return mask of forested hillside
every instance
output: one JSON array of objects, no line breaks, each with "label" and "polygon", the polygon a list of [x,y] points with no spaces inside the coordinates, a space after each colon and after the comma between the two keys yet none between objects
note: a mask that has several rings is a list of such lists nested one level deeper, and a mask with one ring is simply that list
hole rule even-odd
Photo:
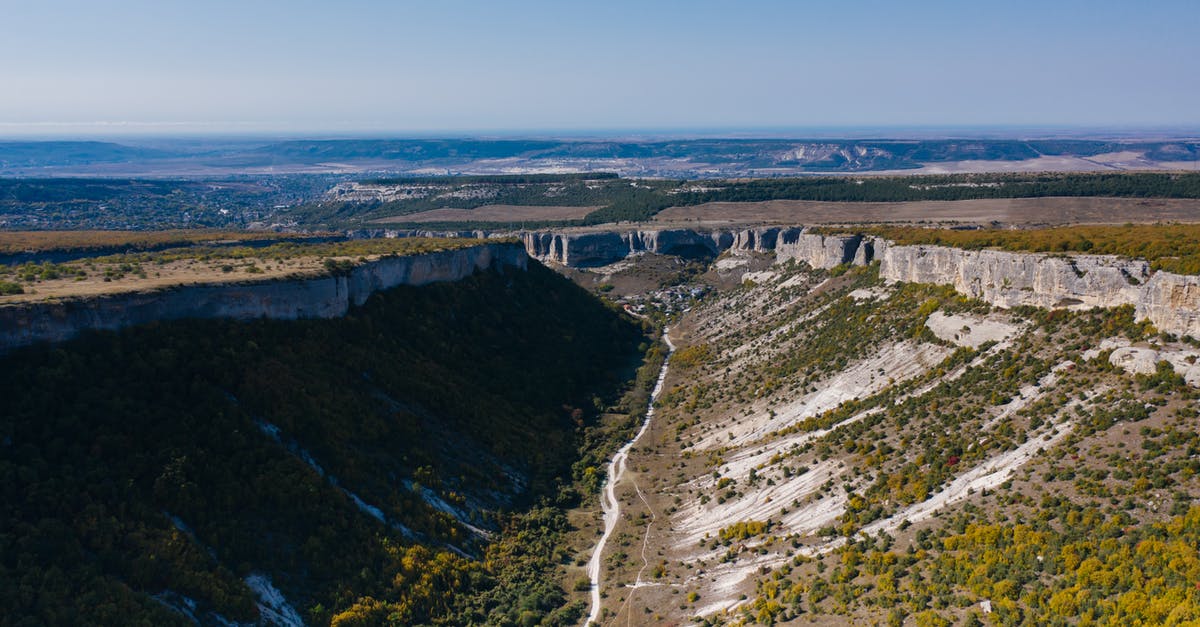
[{"label": "forested hillside", "polygon": [[871,177],[804,177],[706,182],[703,188],[684,188],[656,195],[645,192],[633,200],[620,199],[588,216],[587,221],[593,224],[624,220],[646,220],[669,206],[695,205],[710,202],[756,202],[774,200],[806,200],[836,202],[873,202],[940,201],[997,198],[1083,197],[1087,196],[1116,197],[1200,198],[1200,176],[1192,173],[1171,174],[1165,173],[1033,173],[1029,174],[966,174]]},{"label": "forested hillside", "polygon": [[[366,180],[345,188],[335,188],[320,200],[281,211],[274,217],[279,221],[311,228],[405,226],[404,217],[439,208],[473,209],[493,205],[540,206],[552,205],[598,207],[582,220],[557,220],[541,222],[537,226],[605,223],[649,220],[665,208],[719,202],[757,202],[777,200],[799,200],[833,202],[885,202],[946,201],[1005,198],[1079,197],[1200,198],[1200,175],[1193,173],[1044,173],[924,175],[914,176],[813,176],[754,179],[713,179],[702,182],[664,179],[634,179],[600,175],[461,176]],[[456,229],[474,228],[531,227],[528,221],[495,222],[462,220],[452,223],[413,222],[407,226]],[[727,217],[738,219],[736,210]]]},{"label": "forested hillside", "polygon": [[565,525],[561,509],[578,501],[571,472],[584,442],[605,436],[595,427],[600,411],[631,410],[618,404],[638,366],[645,339],[641,328],[542,266],[533,263],[528,272],[485,272],[465,281],[382,292],[344,319],[313,321],[185,321],[92,335],[63,345],[22,350],[0,361],[0,609],[0,625],[69,624],[156,625],[298,619],[311,624],[451,624],[537,620],[553,613],[565,622],[578,608],[560,609],[565,596],[546,571],[555,565],[549,536]]}]

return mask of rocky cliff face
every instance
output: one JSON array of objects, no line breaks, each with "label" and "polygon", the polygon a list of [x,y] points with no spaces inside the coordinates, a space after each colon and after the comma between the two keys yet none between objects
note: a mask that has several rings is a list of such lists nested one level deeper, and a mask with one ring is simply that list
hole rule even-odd
[{"label": "rocky cliff face", "polygon": [[828,269],[842,264],[857,263],[864,265],[871,261],[874,247],[869,242],[864,245],[864,238],[860,235],[843,236],[825,235],[801,232],[795,229],[788,229],[783,234],[775,249],[777,262],[791,260],[802,261],[815,268]]},{"label": "rocky cliff face", "polygon": [[1086,308],[1134,305],[1137,320],[1149,320],[1158,330],[1174,334],[1200,337],[1200,278],[1159,271],[1152,274],[1147,262],[1110,256],[1086,255],[1063,256],[1033,253],[1016,253],[990,250],[970,251],[938,246],[898,246],[876,239],[873,244],[882,277],[887,280],[952,285],[960,292],[1001,307],[1028,305],[1047,308]]},{"label": "rocky cliff face", "polygon": [[529,259],[520,244],[490,243],[482,245],[421,255],[385,258],[356,267],[348,275],[253,283],[191,286],[148,292],[117,294],[101,297],[0,307],[0,353],[33,343],[65,341],[86,330],[111,330],[157,321],[189,318],[274,319],[328,318],[345,315],[352,306],[360,306],[375,292],[402,285],[416,286],[465,278],[480,270],[490,268],[525,270]]},{"label": "rocky cliff face", "polygon": [[1155,273],[1139,293],[1139,297],[1135,303],[1135,314],[1138,319],[1147,319],[1161,331],[1200,338],[1200,277],[1179,275],[1161,271]]},{"label": "rocky cliff face", "polygon": [[540,260],[570,267],[591,267],[611,264],[635,253],[648,252],[688,257],[714,256],[734,245],[734,235],[730,232],[705,232],[688,229],[670,229],[664,230],[608,231],[573,233],[528,232],[521,235],[528,254]]},{"label": "rocky cliff face", "polygon": [[974,251],[936,246],[894,246],[882,241],[876,247],[882,277],[889,280],[952,285],[960,292],[1002,307],[1029,305],[1048,308],[1061,307],[1104,307],[1136,302],[1141,286],[1150,278],[1147,262],[1108,256],[1086,255],[1056,256],[986,250]]},{"label": "rocky cliff face", "polygon": [[577,233],[529,232],[520,234],[529,255],[543,261],[571,267],[588,267],[610,264],[637,253],[646,252],[695,258],[715,256],[725,251],[774,252],[778,261],[797,260],[818,268],[829,268],[857,260],[861,263],[870,263],[870,246],[862,246],[862,236],[825,236],[806,232],[800,228],[765,227],[748,229],[712,230],[678,229],[586,232]]},{"label": "rocky cliff face", "polygon": [[[940,246],[899,246],[885,240],[854,235],[821,235],[799,227],[768,227],[745,229],[676,229],[586,232],[528,232],[520,234],[529,255],[546,262],[575,267],[606,265],[641,252],[688,256],[714,256],[726,251],[774,252],[777,262],[798,261],[823,270],[843,264],[864,265],[879,260],[881,276],[887,280],[951,285],[960,292],[1000,307],[1033,306],[1048,308],[1086,308],[1134,305],[1138,319],[1147,319],[1163,332],[1200,337],[1200,277],[1183,276],[1161,271],[1152,274],[1147,262],[1100,255],[1056,255],[985,250],[973,251]],[[464,235],[487,237],[502,235],[473,232]]]}]

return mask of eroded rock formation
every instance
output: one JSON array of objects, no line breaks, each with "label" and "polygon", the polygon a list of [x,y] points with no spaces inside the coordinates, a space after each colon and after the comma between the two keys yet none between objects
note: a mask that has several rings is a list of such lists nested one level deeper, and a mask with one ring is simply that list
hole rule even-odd
[{"label": "eroded rock formation", "polygon": [[1200,277],[1181,275],[1160,271],[1154,274],[1139,293],[1139,297],[1135,304],[1135,316],[1139,319],[1147,319],[1161,331],[1200,338]]},{"label": "eroded rock formation", "polygon": [[857,235],[824,235],[796,227],[771,227],[712,231],[679,229],[563,233],[535,232],[521,234],[529,255],[546,262],[575,267],[604,265],[641,252],[694,256],[715,256],[726,251],[774,252],[777,263],[792,260],[825,270],[842,264],[863,265],[879,260],[881,276],[886,280],[950,285],[962,293],[1003,308],[1027,305],[1048,308],[1085,308],[1135,305],[1137,319],[1148,319],[1161,331],[1200,338],[1200,278],[1152,271],[1147,262],[1103,255],[1063,255],[963,249],[924,245],[896,245],[885,240]]},{"label": "eroded rock formation", "polygon": [[1104,307],[1136,302],[1142,286],[1150,277],[1148,264],[1143,261],[1096,255],[1057,256],[987,250],[966,250],[937,246],[897,246],[881,241],[875,245],[881,276],[886,280],[953,285],[957,291],[1002,307],[1029,305],[1047,308],[1062,307]]},{"label": "eroded rock formation", "polygon": [[1200,337],[1200,278],[1159,271],[1153,273],[1145,261],[1098,255],[1056,255],[985,250],[971,251],[939,246],[899,246],[877,239],[874,246],[882,277],[889,280],[953,285],[957,291],[1004,308],[1026,305],[1048,308],[1089,308],[1134,305],[1137,320],[1149,320],[1158,330],[1174,334]]},{"label": "eroded rock formation", "polygon": [[652,230],[570,232],[528,232],[520,234],[529,255],[542,261],[572,267],[586,267],[610,264],[634,254],[646,252],[687,257],[714,257],[725,251],[775,253],[779,261],[793,260],[805,262],[814,267],[827,268],[855,261],[857,253],[860,263],[870,263],[869,247],[861,246],[862,236],[834,236],[809,233],[800,228],[765,227],[723,230],[672,229]]}]

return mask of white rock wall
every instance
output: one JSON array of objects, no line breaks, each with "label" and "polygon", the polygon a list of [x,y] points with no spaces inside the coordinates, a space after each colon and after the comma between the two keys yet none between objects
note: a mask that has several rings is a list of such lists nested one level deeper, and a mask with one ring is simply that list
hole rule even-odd
[{"label": "white rock wall", "polygon": [[985,250],[971,251],[939,246],[898,246],[882,240],[874,240],[875,258],[880,261],[880,275],[887,280],[951,285],[960,292],[1004,308],[1026,305],[1048,308],[1089,308],[1134,305],[1137,320],[1148,320],[1160,331],[1200,338],[1200,278],[1159,271],[1152,274],[1148,262],[1111,256],[1093,255],[1060,256],[1037,253],[1021,253]]},{"label": "white rock wall", "polygon": [[861,246],[864,239],[862,235],[825,235],[803,232],[788,232],[781,237],[775,249],[777,263],[792,260],[806,263],[813,268],[828,269],[844,264],[852,263],[857,259],[864,265],[870,261],[867,249]]},{"label": "white rock wall", "polygon": [[1200,277],[1179,275],[1167,272],[1159,271],[1152,276],[1140,293],[1136,303],[1135,314],[1138,319],[1147,319],[1160,331],[1200,338]]},{"label": "white rock wall", "polygon": [[1029,305],[1048,308],[1061,307],[1092,308],[1136,303],[1143,285],[1150,277],[1147,262],[1108,256],[1086,255],[1062,256],[985,250],[975,251],[936,246],[899,246],[875,243],[876,256],[880,261],[880,275],[887,280],[952,285],[960,292],[1002,307]]}]

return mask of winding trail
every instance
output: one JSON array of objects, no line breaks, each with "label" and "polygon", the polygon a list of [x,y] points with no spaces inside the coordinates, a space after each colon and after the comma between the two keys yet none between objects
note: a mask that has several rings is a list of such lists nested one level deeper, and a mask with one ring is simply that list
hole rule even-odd
[{"label": "winding trail", "polygon": [[[638,496],[650,513],[650,520],[646,522],[646,527],[641,548],[641,556],[643,564],[639,570],[633,584],[628,584],[630,591],[617,615],[631,605],[636,589],[645,585],[650,585],[642,581],[642,576],[649,565],[647,554],[649,537],[653,528],[653,523],[658,519],[652,507],[637,483],[636,478],[632,478],[631,480]],[[627,617],[627,626],[632,624],[632,612],[628,612]]]},{"label": "winding trail", "polygon": [[650,397],[649,406],[643,423],[638,433],[614,455],[608,466],[606,481],[601,493],[601,501],[604,523],[604,531],[597,543],[587,566],[587,572],[591,585],[591,608],[584,627],[598,621],[601,610],[601,560],[604,547],[620,518],[620,504],[615,493],[615,487],[624,475],[628,453],[646,432],[654,413],[654,403],[661,393],[669,367],[670,357],[676,348],[669,338],[668,330],[664,329],[663,338],[668,348],[668,353]]}]

